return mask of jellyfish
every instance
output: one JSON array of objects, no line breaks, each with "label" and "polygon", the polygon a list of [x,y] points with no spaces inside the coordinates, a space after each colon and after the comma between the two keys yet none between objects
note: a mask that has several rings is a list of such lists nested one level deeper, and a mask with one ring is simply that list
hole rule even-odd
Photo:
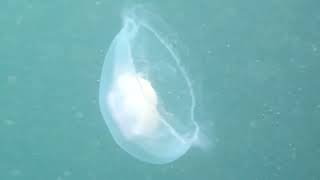
[{"label": "jellyfish", "polygon": [[124,150],[134,157],[142,161],[154,164],[163,164],[173,162],[182,156],[187,152],[197,139],[199,128],[198,124],[194,119],[194,112],[196,101],[191,81],[187,73],[182,64],[182,61],[176,47],[177,45],[173,38],[175,34],[163,20],[158,16],[142,7],[135,7],[125,12],[122,17],[122,28],[116,35],[111,44],[105,57],[100,82],[99,98],[100,110],[111,134],[116,143]]}]

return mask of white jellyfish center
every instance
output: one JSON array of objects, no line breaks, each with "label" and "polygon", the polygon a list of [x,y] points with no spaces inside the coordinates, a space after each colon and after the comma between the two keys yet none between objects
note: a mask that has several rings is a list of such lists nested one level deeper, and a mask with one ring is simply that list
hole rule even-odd
[{"label": "white jellyfish center", "polygon": [[[121,117],[117,118],[119,122],[118,121],[118,125],[123,132],[127,138],[142,137],[140,136],[146,137],[151,135],[157,127],[159,123],[159,114],[156,110],[157,104],[158,102],[156,93],[150,82],[138,75],[134,74],[125,73],[120,75],[119,75],[115,83],[117,100],[122,100],[120,101],[122,109]],[[114,99],[112,95],[110,99]]]}]

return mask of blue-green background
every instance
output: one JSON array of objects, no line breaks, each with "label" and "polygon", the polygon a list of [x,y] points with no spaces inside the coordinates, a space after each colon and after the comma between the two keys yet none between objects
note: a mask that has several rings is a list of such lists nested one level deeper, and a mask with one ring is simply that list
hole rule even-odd
[{"label": "blue-green background", "polygon": [[137,161],[115,144],[99,112],[98,99],[99,80],[105,53],[112,40],[121,27],[120,15],[123,8],[136,2],[109,0],[57,0],[53,1],[37,0],[0,0],[0,180],[18,179],[29,180],[189,180],[269,180],[320,180],[320,174],[320,19],[320,2],[316,0],[270,0],[266,1],[212,0],[187,1],[179,0],[147,1],[157,9],[157,13],[179,34],[189,55],[182,60],[193,82],[197,101],[197,110],[194,117],[206,131],[207,138],[212,144],[206,149],[192,149],[180,159],[168,165],[152,165]]}]

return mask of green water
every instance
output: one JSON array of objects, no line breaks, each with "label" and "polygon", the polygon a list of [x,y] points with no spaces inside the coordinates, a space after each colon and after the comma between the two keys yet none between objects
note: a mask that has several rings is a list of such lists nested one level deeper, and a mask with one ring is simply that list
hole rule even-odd
[{"label": "green water", "polygon": [[148,1],[157,9],[159,14],[180,36],[188,54],[182,61],[193,83],[197,100],[195,118],[203,128],[211,145],[205,149],[192,148],[185,156],[174,162],[164,165],[152,165],[138,161],[117,146],[111,136],[99,111],[98,98],[99,80],[105,53],[112,40],[121,27],[120,13],[125,5],[134,3],[105,0],[96,1],[70,0],[43,1],[25,0],[17,1],[1,0],[0,5],[0,180],[18,179],[25,180],[152,180],[195,180],[230,180],[243,179],[256,180],[282,179],[299,180],[320,180],[320,95],[320,32],[320,2],[313,0],[289,0],[251,1],[223,0],[211,1],[207,0],[191,1]]}]

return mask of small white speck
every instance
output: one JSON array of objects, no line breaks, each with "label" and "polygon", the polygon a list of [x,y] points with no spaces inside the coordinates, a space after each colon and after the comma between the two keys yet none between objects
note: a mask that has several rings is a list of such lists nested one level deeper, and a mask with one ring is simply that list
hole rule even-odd
[{"label": "small white speck", "polygon": [[74,104],[71,108],[72,111],[73,109],[73,111],[77,109],[77,108]]},{"label": "small white speck", "polygon": [[289,60],[292,64],[293,62],[294,64],[295,60],[294,58],[290,58]]},{"label": "small white speck", "polygon": [[92,99],[91,102],[91,103],[96,104],[97,102],[97,100],[96,99]]},{"label": "small white speck", "polygon": [[280,124],[279,120],[275,120],[271,123],[275,126],[276,126],[276,127],[280,125]]},{"label": "small white speck", "polygon": [[72,172],[67,170],[68,171],[64,171],[63,174],[65,176],[69,176],[73,173]]},{"label": "small white speck", "polygon": [[12,120],[7,119],[3,121],[5,122],[4,123],[8,126],[12,126],[16,124],[17,123]]},{"label": "small white speck", "polygon": [[24,16],[19,16],[16,21],[16,24],[19,25],[22,23],[23,17]]},{"label": "small white speck", "polygon": [[295,151],[293,151],[292,153],[291,151],[290,158],[294,160],[295,160],[297,156]]},{"label": "small white speck", "polygon": [[209,124],[210,127],[214,127],[214,125],[215,125],[213,121],[212,120]]},{"label": "small white speck", "polygon": [[11,84],[15,84],[17,80],[17,77],[13,75],[9,75],[7,78],[8,83]]},{"label": "small white speck", "polygon": [[256,128],[257,126],[257,125],[256,121],[251,121],[249,125],[250,125],[251,128]]},{"label": "small white speck", "polygon": [[18,169],[14,169],[12,170],[8,173],[12,176],[19,176],[21,173],[22,172]]},{"label": "small white speck", "polygon": [[303,72],[304,72],[306,68],[306,66],[304,65],[299,65],[298,67],[302,73]]},{"label": "small white speck", "polygon": [[294,144],[290,143],[289,143],[288,147],[289,145],[289,155],[292,160],[296,159],[296,148]]},{"label": "small white speck", "polygon": [[312,50],[313,52],[317,52],[318,51],[318,47],[316,45],[312,44]]},{"label": "small white speck", "polygon": [[77,112],[76,111],[75,116],[77,119],[82,119],[84,116],[85,115],[81,112]]},{"label": "small white speck", "polygon": [[28,9],[32,9],[33,7],[33,5],[32,4],[28,4],[27,7]]}]

